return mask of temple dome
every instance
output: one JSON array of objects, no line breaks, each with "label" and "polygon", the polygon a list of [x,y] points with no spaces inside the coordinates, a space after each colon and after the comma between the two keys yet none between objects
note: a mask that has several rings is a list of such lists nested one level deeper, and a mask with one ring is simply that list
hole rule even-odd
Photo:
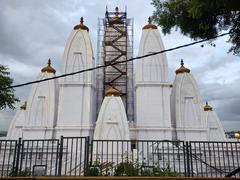
[{"label": "temple dome", "polygon": [[106,95],[107,96],[121,96],[120,90],[119,92],[117,89],[116,89],[112,87],[111,88],[107,90]]},{"label": "temple dome", "polygon": [[207,101],[206,104],[204,107],[204,111],[212,111],[213,109],[210,105],[209,106]]},{"label": "temple dome", "polygon": [[51,61],[49,58],[48,62],[48,66],[47,66],[43,68],[42,68],[41,72],[45,73],[44,72],[50,73],[54,73],[55,75],[56,71],[55,69],[51,67]]},{"label": "temple dome", "polygon": [[83,30],[87,30],[89,33],[89,28],[85,25],[83,23],[84,21],[82,16],[80,19],[80,24],[79,24],[75,26],[74,25],[74,30],[82,29]]},{"label": "temple dome", "polygon": [[181,67],[180,68],[176,70],[176,74],[183,73],[190,73],[190,69],[189,69],[185,67],[184,68],[184,63],[182,59],[181,62]]},{"label": "temple dome", "polygon": [[148,19],[148,24],[143,27],[142,29],[157,29],[157,26],[153,24],[152,25],[152,20],[150,16]]}]

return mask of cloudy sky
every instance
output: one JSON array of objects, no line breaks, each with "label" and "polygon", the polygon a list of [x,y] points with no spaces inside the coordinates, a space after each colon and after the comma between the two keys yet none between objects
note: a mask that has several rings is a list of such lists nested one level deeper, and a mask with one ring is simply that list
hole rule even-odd
[{"label": "cloudy sky", "polygon": [[[131,0],[127,1],[119,0],[43,0],[39,1],[31,0],[0,0],[0,63],[8,66],[15,84],[23,83],[27,81],[35,80],[42,67],[46,65],[49,56],[58,75],[61,74],[61,65],[64,48],[67,39],[74,25],[78,24],[81,16],[84,16],[85,24],[89,27],[95,55],[96,55],[97,25],[97,19],[104,17],[105,10],[107,5],[109,10],[113,10],[117,5],[121,9],[127,8],[128,17],[134,19],[134,55],[136,56],[141,34],[142,26],[146,24],[148,16],[151,16],[154,9],[151,4],[151,0]],[[169,73],[170,81],[174,81],[175,69],[179,67],[180,59],[184,59],[186,67],[190,68],[192,73],[197,81],[204,101],[208,101],[214,108],[218,114],[225,130],[240,130],[240,58],[227,53],[230,44],[226,43],[229,37],[222,37],[215,41],[216,48],[207,45],[203,48],[197,45],[174,51],[168,53]],[[192,40],[182,35],[174,29],[170,35],[162,36],[166,49],[187,43],[192,42]],[[0,111],[0,130],[6,130],[15,112],[10,110]],[[31,86],[16,88],[16,94],[23,102],[27,99]]]}]

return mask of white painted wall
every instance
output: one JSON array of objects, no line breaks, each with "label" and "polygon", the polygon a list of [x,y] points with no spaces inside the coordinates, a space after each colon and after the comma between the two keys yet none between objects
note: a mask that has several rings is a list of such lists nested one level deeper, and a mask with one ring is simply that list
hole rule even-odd
[{"label": "white painted wall", "polygon": [[226,141],[226,139],[224,131],[219,119],[215,111],[213,110],[211,111],[204,111],[204,119],[207,123],[208,131],[208,140],[211,141]]},{"label": "white painted wall", "polygon": [[[170,85],[168,81],[168,70],[166,54],[163,53],[145,58],[136,61],[136,77],[135,81],[136,99],[135,105],[136,109],[136,135],[138,139],[171,139],[171,134],[170,107]],[[147,29],[142,31],[142,35],[139,48],[138,56],[140,56],[159,51],[164,50],[163,42],[162,42],[159,31],[156,29]]]},{"label": "white painted wall", "polygon": [[177,74],[174,81],[173,86],[171,97],[172,124],[176,129],[175,133],[177,133],[172,136],[178,140],[207,140],[207,126],[206,122],[203,117],[203,111],[202,100],[196,81],[190,73],[185,72]]},{"label": "white painted wall", "polygon": [[101,106],[94,133],[94,139],[97,140],[130,140],[129,133],[128,121],[127,120],[126,111],[124,107],[124,105],[120,97],[110,96],[105,96],[105,97]]},{"label": "white painted wall", "polygon": [[[56,130],[56,137],[62,136],[92,136],[93,127],[95,116],[95,80],[94,71],[78,74],[66,77],[60,83],[59,103],[58,118]],[[88,32],[85,30],[78,29],[80,30],[73,30],[71,33],[66,45],[63,57],[63,73],[70,73],[93,67],[94,67],[94,63],[92,47],[90,38]]]},{"label": "white painted wall", "polygon": [[[20,137],[24,139],[45,139],[54,138],[54,128],[56,124],[57,116],[56,111],[57,113],[58,95],[58,80],[53,80],[51,81],[47,81],[36,84],[33,85],[29,96],[27,102],[26,110],[21,110],[23,109],[18,110],[10,126],[8,134],[8,139],[16,139]],[[44,72],[39,74],[36,80],[41,80],[46,78],[50,78],[56,76],[52,73]]]}]

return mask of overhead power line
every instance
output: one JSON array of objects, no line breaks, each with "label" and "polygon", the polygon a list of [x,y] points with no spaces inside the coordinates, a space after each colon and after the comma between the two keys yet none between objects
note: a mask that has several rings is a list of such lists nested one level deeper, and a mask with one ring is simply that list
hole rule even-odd
[{"label": "overhead power line", "polygon": [[91,71],[102,68],[110,66],[117,64],[124,63],[151,56],[167,52],[172,51],[179,49],[197,44],[214,39],[225,36],[230,34],[232,33],[229,32],[225,33],[201,40],[186,44],[178,46],[160,51],[151,53],[141,56],[139,56],[125,60],[119,61],[112,63],[104,65],[102,65],[95,67],[82,70],[70,73],[63,74],[58,76],[50,77],[52,78],[47,78],[40,80],[32,81],[16,85],[5,87],[0,89],[0,90],[4,90],[7,89],[20,87],[29,85],[38,83],[55,79],[59,79],[60,78],[69,76],[86,72]]}]

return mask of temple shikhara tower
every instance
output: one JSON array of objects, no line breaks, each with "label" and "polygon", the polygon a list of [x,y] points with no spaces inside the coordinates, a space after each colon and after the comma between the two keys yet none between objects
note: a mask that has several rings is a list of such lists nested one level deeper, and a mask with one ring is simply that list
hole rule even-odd
[{"label": "temple shikhara tower", "polygon": [[[184,140],[225,141],[225,135],[217,114],[208,102],[203,102],[197,83],[190,69],[190,64],[185,65],[179,56],[179,68],[174,72],[168,72],[168,60],[165,53],[150,56],[133,61],[125,61],[133,57],[133,19],[127,18],[127,12],[121,12],[117,6],[114,12],[106,10],[105,17],[98,19],[98,42],[97,57],[94,56],[91,39],[87,25],[81,17],[80,23],[74,26],[66,43],[62,61],[62,70],[58,74],[65,74],[104,65],[104,68],[99,69],[39,83],[33,85],[28,98],[18,110],[11,123],[7,137],[12,140],[20,137],[24,139],[53,139],[61,136],[74,137],[84,137],[88,136],[92,139],[99,140]],[[143,27],[138,52],[138,56],[146,55],[164,50],[164,45],[158,28],[153,24],[150,17],[148,21]],[[54,77],[56,73],[54,62],[49,59],[47,66],[40,70],[37,80]],[[175,73],[174,83],[169,81],[168,73]]]}]

